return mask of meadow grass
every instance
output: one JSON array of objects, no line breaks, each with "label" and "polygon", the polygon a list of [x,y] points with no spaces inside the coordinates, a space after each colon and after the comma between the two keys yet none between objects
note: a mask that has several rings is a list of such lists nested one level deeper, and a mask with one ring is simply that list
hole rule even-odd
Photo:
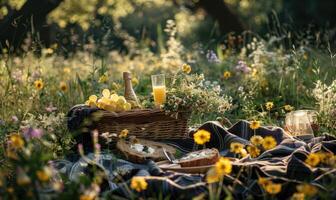
[{"label": "meadow grass", "polygon": [[[291,111],[285,108],[289,105],[295,109],[311,109],[317,111],[320,128],[316,135],[326,132],[335,135],[335,123],[336,73],[335,56],[332,52],[309,46],[300,46],[289,49],[273,45],[269,41],[256,38],[248,42],[241,48],[226,48],[220,45],[215,49],[186,49],[172,33],[163,49],[158,53],[140,45],[128,53],[121,53],[117,51],[111,51],[102,56],[98,56],[94,53],[99,47],[90,43],[85,51],[79,51],[66,57],[58,54],[56,45],[50,48],[43,48],[41,52],[27,51],[20,55],[10,54],[5,49],[0,57],[0,97],[1,101],[0,112],[0,136],[1,146],[0,155],[2,182],[7,188],[3,193],[9,197],[11,192],[7,189],[12,188],[21,192],[31,192],[36,195],[37,191],[33,190],[25,191],[12,181],[10,177],[16,177],[18,172],[17,168],[25,169],[32,179],[37,177],[33,174],[50,159],[62,158],[70,152],[74,144],[73,138],[67,129],[65,115],[72,106],[84,103],[91,94],[100,94],[103,89],[107,88],[123,95],[122,71],[131,71],[134,77],[133,82],[136,93],[143,102],[151,97],[150,74],[165,73],[169,77],[186,63],[190,65],[192,74],[204,74],[205,80],[204,84],[232,98],[232,107],[223,115],[218,115],[214,113],[199,113],[192,116],[190,126],[200,124],[208,120],[222,120],[227,117],[232,123],[241,119],[252,120],[258,120],[264,125],[275,125],[283,127],[285,114]],[[48,134],[46,141],[42,140],[27,148],[32,152],[36,152],[35,156],[14,161],[8,158],[7,146],[8,136],[30,128],[42,129]],[[274,106],[267,110],[266,102],[272,102]],[[66,194],[77,196],[80,192],[70,192]],[[175,29],[173,24],[170,29]]]}]

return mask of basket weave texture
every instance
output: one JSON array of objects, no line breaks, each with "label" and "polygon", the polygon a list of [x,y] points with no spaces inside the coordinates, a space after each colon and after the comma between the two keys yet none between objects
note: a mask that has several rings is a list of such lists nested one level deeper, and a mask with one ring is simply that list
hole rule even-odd
[{"label": "basket weave texture", "polygon": [[178,113],[176,118],[172,117],[168,115],[163,111],[159,109],[141,109],[137,110],[134,110],[123,112],[118,113],[106,111],[101,111],[99,120],[95,124],[95,128],[101,133],[108,132],[112,134],[114,133],[118,134],[124,129],[129,130],[129,135],[139,138],[155,140],[168,139],[179,139],[186,138],[188,134],[188,121],[190,114],[189,112]]}]

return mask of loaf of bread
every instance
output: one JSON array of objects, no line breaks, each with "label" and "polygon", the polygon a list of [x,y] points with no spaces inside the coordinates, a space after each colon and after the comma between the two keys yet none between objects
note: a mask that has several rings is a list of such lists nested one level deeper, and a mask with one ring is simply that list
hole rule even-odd
[{"label": "loaf of bread", "polygon": [[212,165],[216,163],[219,160],[220,156],[220,155],[217,149],[215,148],[211,148],[213,149],[205,149],[197,151],[191,152],[185,155],[178,160],[178,164],[182,165],[180,166],[183,167],[192,167],[201,166]]},{"label": "loaf of bread", "polygon": [[128,160],[132,162],[138,163],[142,163],[146,160],[148,159],[156,161],[159,161],[166,160],[166,158],[163,152],[163,148],[164,148],[173,155],[177,154],[176,153],[176,149],[170,146],[163,143],[142,139],[137,139],[133,140],[128,140],[130,141],[123,140],[119,140],[116,145],[118,150],[123,153]]}]

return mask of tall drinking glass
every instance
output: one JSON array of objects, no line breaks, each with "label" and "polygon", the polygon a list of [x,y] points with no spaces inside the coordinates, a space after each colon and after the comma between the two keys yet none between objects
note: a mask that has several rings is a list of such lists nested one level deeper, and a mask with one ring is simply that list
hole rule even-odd
[{"label": "tall drinking glass", "polygon": [[157,75],[153,75],[151,76],[153,92],[154,100],[156,106],[159,107],[165,103],[166,99],[166,92],[165,79],[165,75],[163,74],[159,74]]}]

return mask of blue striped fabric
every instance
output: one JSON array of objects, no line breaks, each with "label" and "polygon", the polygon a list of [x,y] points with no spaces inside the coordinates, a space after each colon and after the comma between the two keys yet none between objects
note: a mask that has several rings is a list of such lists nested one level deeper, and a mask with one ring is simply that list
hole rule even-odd
[{"label": "blue striped fabric", "polygon": [[[261,127],[255,131],[249,128],[250,122],[242,120],[227,129],[223,127],[217,122],[207,122],[199,127],[199,129],[205,129],[211,133],[211,139],[205,146],[209,148],[217,148],[223,156],[231,157],[235,156],[227,150],[232,142],[239,142],[243,144],[249,144],[249,140],[253,135],[272,136],[276,139],[278,145],[273,149],[264,152],[256,158],[251,158],[249,155],[241,159],[236,158],[233,164],[233,172],[224,178],[224,185],[230,186],[231,193],[235,199],[246,199],[249,197],[256,199],[262,198],[263,193],[260,186],[257,183],[258,177],[269,177],[273,182],[283,183],[282,191],[276,196],[280,199],[288,199],[295,190],[295,186],[303,182],[308,182],[323,190],[334,199],[336,199],[336,194],[333,190],[329,192],[325,184],[335,180],[336,171],[334,168],[326,166],[313,168],[309,166],[304,162],[310,152],[317,152],[321,150],[329,152],[336,153],[336,137],[326,134],[319,137],[299,137],[295,138],[289,135],[282,129],[278,127]],[[145,176],[148,183],[148,189],[140,193],[133,193],[139,196],[148,197],[168,196],[172,199],[189,199],[201,194],[208,195],[208,185],[204,180],[204,175],[200,174],[190,174],[171,172],[165,172],[158,168],[152,160],[142,165],[136,164],[123,160],[115,158],[113,154],[101,154],[97,159],[97,163],[89,163],[93,158],[94,154],[89,154],[86,159],[80,158],[79,160],[72,162],[65,160],[59,160],[53,162],[54,167],[61,173],[65,174],[72,180],[76,180],[81,173],[87,175],[87,168],[95,164],[100,169],[106,173],[106,180],[109,186],[106,190],[112,199],[117,196],[128,198],[132,196],[128,190],[130,179],[134,176]],[[196,130],[191,130],[189,138],[181,140],[166,140],[162,141],[179,149],[181,152],[186,153],[196,149],[192,137]],[[85,116],[89,116],[95,110],[88,110],[82,107],[78,107],[79,109],[72,110],[69,114],[69,119],[68,123],[71,130],[76,129]],[[121,181],[116,177],[123,177]],[[226,193],[223,192],[223,199]]]}]

